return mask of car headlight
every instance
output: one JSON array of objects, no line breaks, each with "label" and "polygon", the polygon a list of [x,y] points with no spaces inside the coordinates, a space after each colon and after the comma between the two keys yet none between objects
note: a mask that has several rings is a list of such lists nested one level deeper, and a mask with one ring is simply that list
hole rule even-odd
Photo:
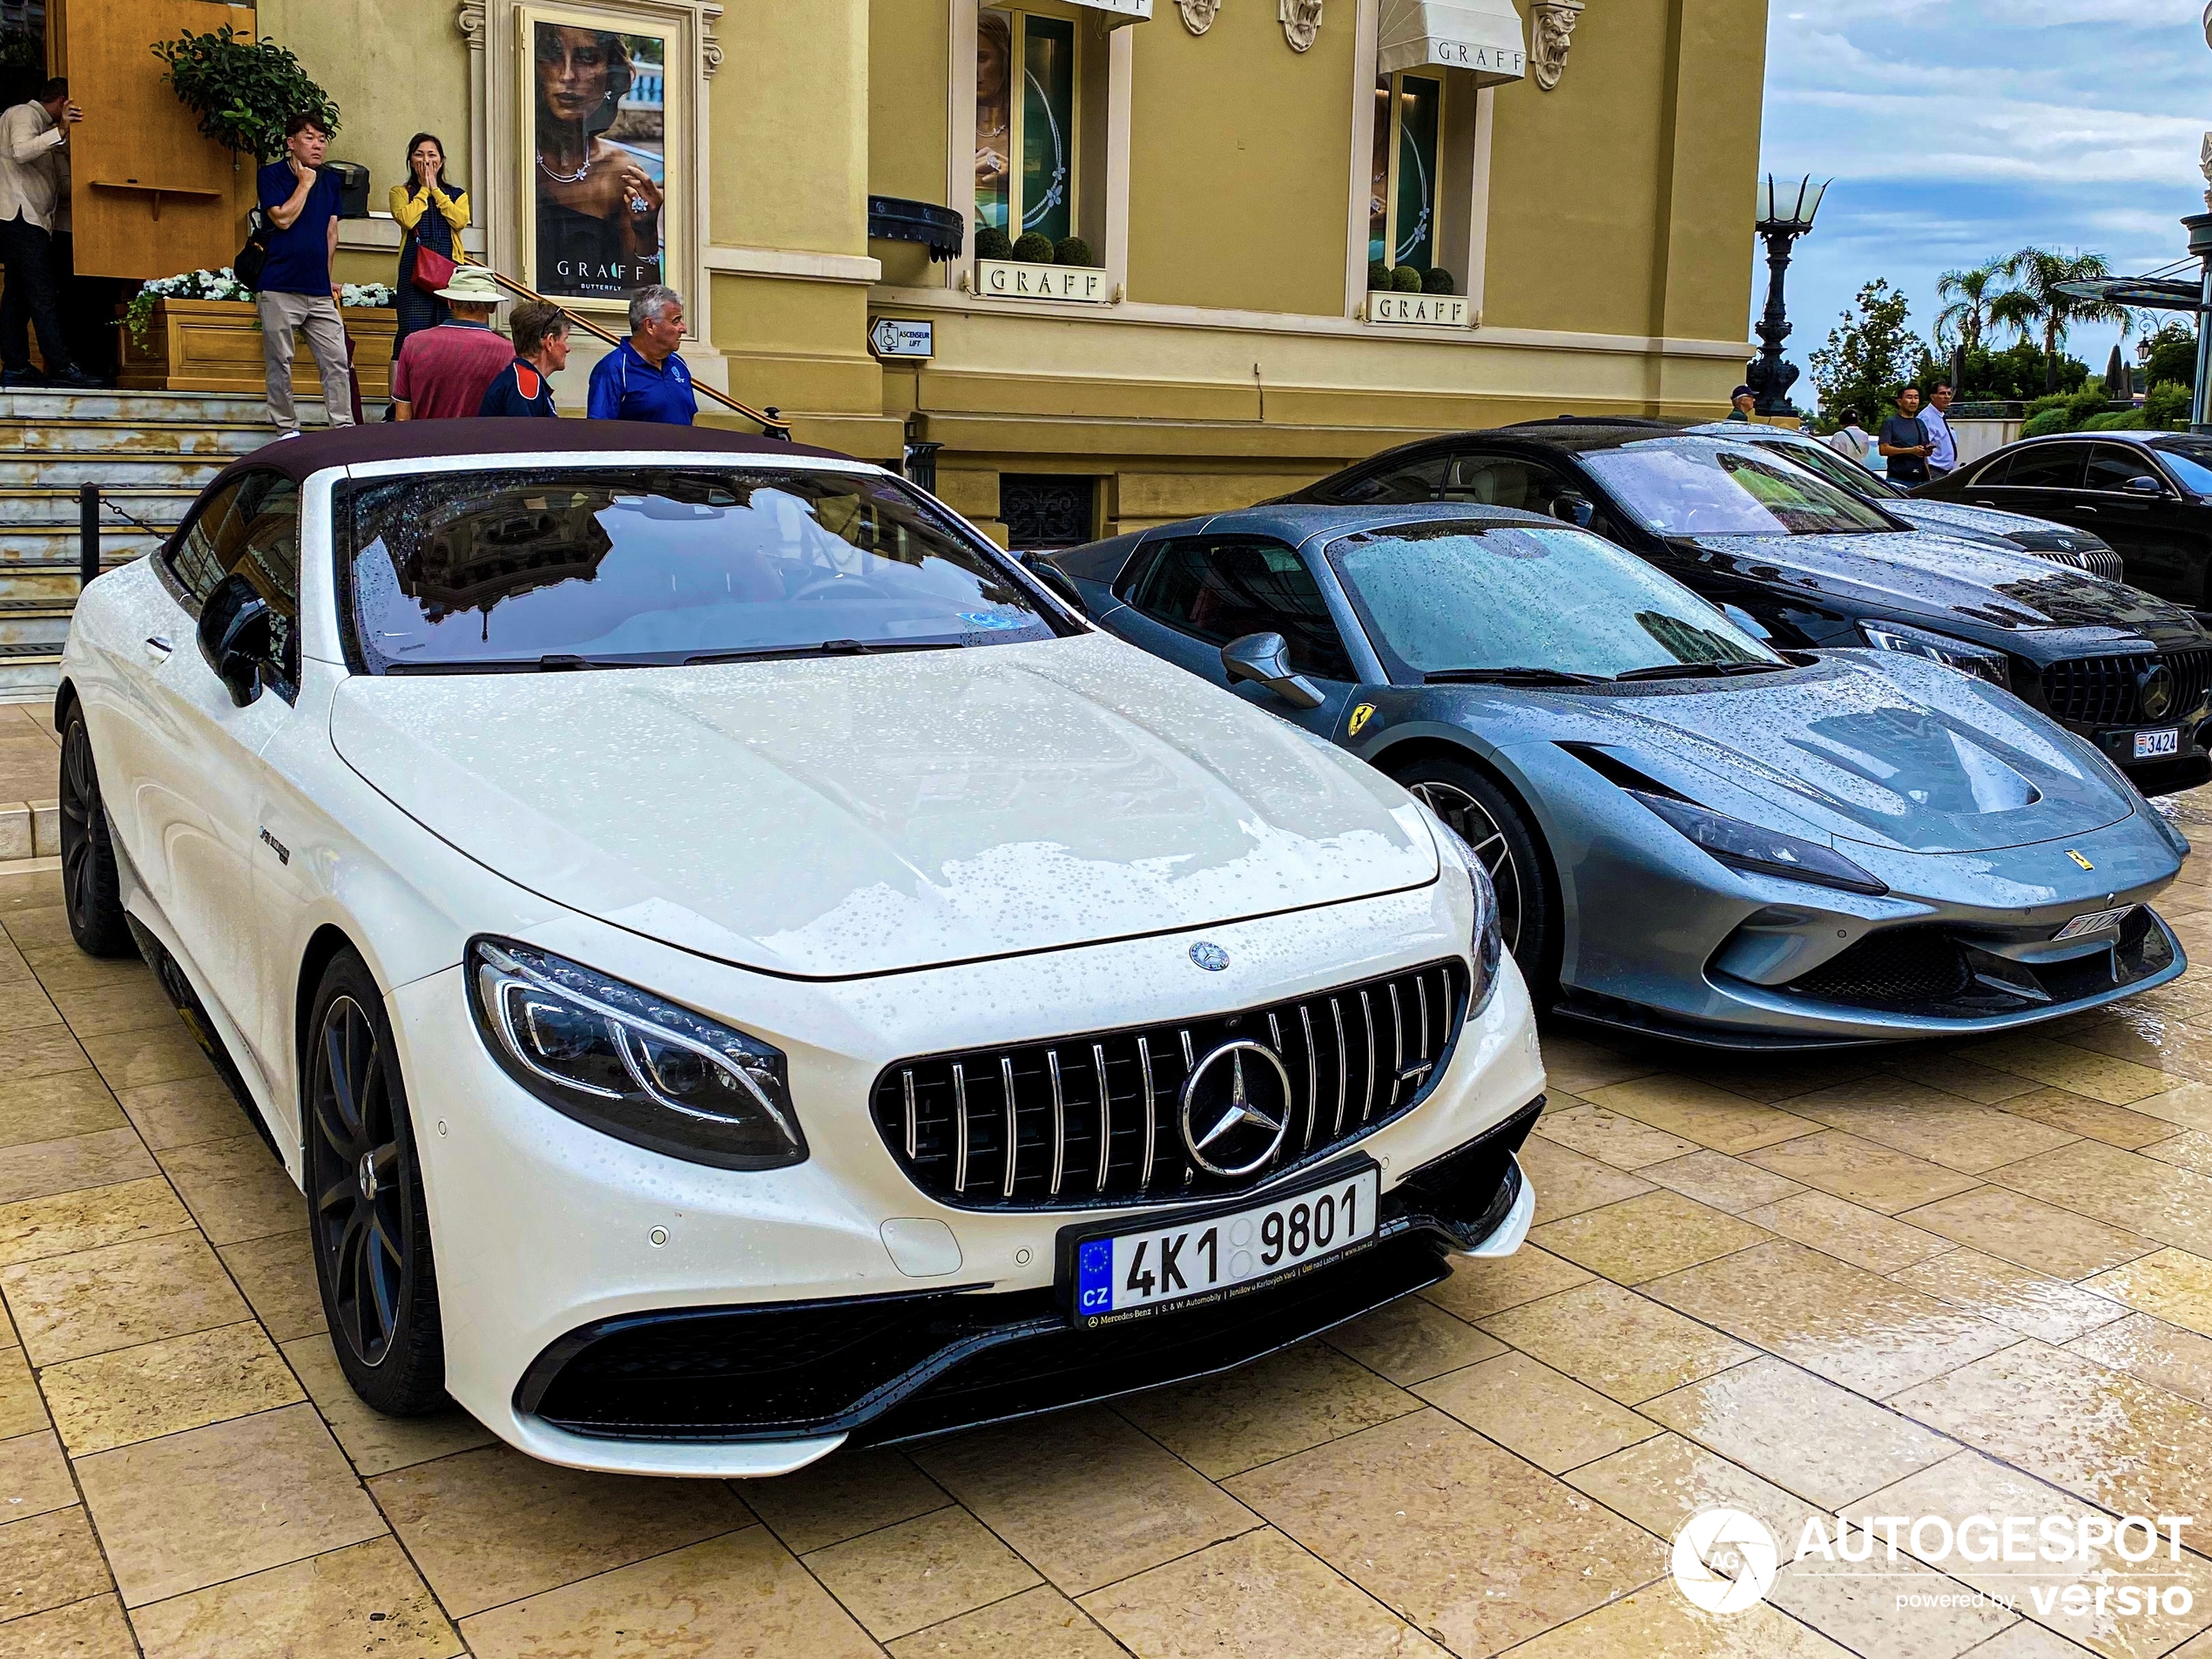
[{"label": "car headlight", "polygon": [[1895,624],[1860,623],[1859,631],[1869,646],[1878,651],[1899,652],[1924,657],[2010,690],[2009,660],[2003,653],[1946,636]]},{"label": "car headlight", "polygon": [[1484,1008],[1494,992],[1503,954],[1501,923],[1494,887],[1487,869],[1467,842],[1447,823],[1423,803],[1433,827],[1454,851],[1469,874],[1474,894],[1476,913],[1471,935],[1469,956],[1473,975],[1468,1015],[1471,1020]]},{"label": "car headlight", "polygon": [[784,1054],[754,1038],[559,956],[509,941],[478,938],[469,946],[466,978],[479,1031],[494,1057],[516,1081],[554,1109],[614,1137],[677,1158],[725,1169],[759,1170],[800,1163],[808,1152],[789,1097]]},{"label": "car headlight", "polygon": [[1887,894],[1886,885],[1834,850],[1817,843],[1769,830],[1681,799],[1629,790],[1632,796],[1719,862],[1734,869],[1871,895]]}]

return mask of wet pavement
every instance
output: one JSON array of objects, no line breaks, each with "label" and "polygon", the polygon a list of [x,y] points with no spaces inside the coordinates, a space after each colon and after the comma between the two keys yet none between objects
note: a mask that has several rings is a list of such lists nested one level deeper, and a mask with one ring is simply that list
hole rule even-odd
[{"label": "wet pavement", "polygon": [[[1932,1659],[2212,1652],[2212,966],[2139,1000],[2008,1039],[1748,1063],[1548,1033],[1551,1103],[1523,1158],[1541,1198],[1529,1246],[1285,1355],[1224,1377],[1008,1430],[844,1456],[773,1483],[673,1482],[580,1474],[525,1460],[461,1414],[405,1423],[376,1418],[347,1393],[329,1350],[307,1257],[303,1203],[138,965],[86,960],[71,946],[51,873],[0,876],[0,1651],[11,1656],[537,1656],[1144,1655],[1858,1655]],[[1783,1564],[1764,1599],[1732,1615],[1697,1611],[1669,1575],[1669,1542],[1692,1512],[1715,1504],[1751,1513],[1780,1541]],[[2212,965],[2212,867],[2197,860],[2162,907],[2195,954]],[[2012,1516],[2088,1544],[2086,1556],[1964,1549]],[[2150,1556],[2104,1523],[2127,1514],[2202,1516]],[[2212,839],[2212,796],[2182,807],[2194,837]],[[1793,1560],[1811,1521],[1839,1547]]]}]

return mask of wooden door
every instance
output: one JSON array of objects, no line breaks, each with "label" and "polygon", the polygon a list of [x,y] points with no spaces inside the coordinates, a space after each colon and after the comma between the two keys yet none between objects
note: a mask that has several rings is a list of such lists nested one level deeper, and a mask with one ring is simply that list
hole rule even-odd
[{"label": "wooden door", "polygon": [[237,157],[198,132],[197,117],[177,98],[151,48],[158,41],[229,26],[251,39],[254,33],[253,9],[204,0],[71,0],[60,12],[57,62],[85,116],[71,139],[75,267],[78,274],[146,280],[230,264],[243,238],[242,214],[252,201],[256,162],[251,156]]}]

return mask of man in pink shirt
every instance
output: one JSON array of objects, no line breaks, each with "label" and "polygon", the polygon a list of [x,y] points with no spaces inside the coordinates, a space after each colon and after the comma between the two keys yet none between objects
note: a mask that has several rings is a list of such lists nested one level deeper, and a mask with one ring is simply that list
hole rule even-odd
[{"label": "man in pink shirt", "polygon": [[476,415],[489,386],[516,360],[510,343],[490,326],[501,294],[490,274],[482,267],[459,266],[449,287],[438,291],[438,297],[449,301],[450,320],[408,336],[394,367],[392,386],[396,420],[469,418]]}]

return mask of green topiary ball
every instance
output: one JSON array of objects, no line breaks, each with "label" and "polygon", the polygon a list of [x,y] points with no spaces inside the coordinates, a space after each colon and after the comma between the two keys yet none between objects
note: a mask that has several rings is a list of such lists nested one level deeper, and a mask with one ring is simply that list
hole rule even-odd
[{"label": "green topiary ball", "polygon": [[1089,267],[1094,265],[1091,248],[1083,239],[1072,235],[1061,239],[1053,249],[1053,262],[1063,266]]},{"label": "green topiary ball", "polygon": [[1423,293],[1433,295],[1453,295],[1455,291],[1454,281],[1451,273],[1442,267],[1433,267],[1426,273],[1423,281]]},{"label": "green topiary ball", "polygon": [[974,242],[976,257],[981,260],[1008,261],[1015,256],[1013,244],[1003,229],[995,226],[982,226],[976,231]]},{"label": "green topiary ball", "polygon": [[1040,233],[1031,232],[1024,234],[1014,242],[1012,257],[1015,261],[1027,263],[1047,264],[1053,262],[1055,248],[1052,239]]},{"label": "green topiary ball", "polygon": [[1397,292],[1406,293],[1420,293],[1423,290],[1423,274],[1418,268],[1402,264],[1396,267],[1393,273],[1392,287]]},{"label": "green topiary ball", "polygon": [[1391,292],[1393,286],[1393,277],[1392,267],[1381,261],[1372,261],[1368,267],[1368,284],[1370,291]]}]

